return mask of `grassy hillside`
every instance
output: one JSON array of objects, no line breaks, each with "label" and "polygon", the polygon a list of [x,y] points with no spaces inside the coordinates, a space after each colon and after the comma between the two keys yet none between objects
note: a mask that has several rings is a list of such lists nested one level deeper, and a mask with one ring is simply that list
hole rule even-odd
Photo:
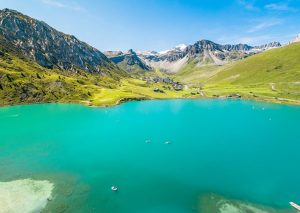
[{"label": "grassy hillside", "polygon": [[288,46],[276,49],[270,50],[260,54],[255,55],[232,65],[224,69],[220,72],[207,81],[208,83],[213,82],[221,82],[234,84],[247,85],[255,83],[266,84],[264,83],[289,82],[295,82],[295,80],[300,80],[300,43],[296,43]]},{"label": "grassy hillside", "polygon": [[[95,74],[91,74],[87,72],[81,71],[77,73],[64,71],[57,69],[47,69],[24,57],[17,52],[2,45],[0,48],[0,105],[8,105],[30,103],[60,102],[69,103],[81,103],[89,105],[102,106],[107,106],[117,104],[123,101],[134,99],[156,99],[177,98],[189,96],[190,91],[176,92],[174,90],[166,89],[165,85],[161,84],[148,84],[144,81],[123,76],[119,77]],[[154,88],[160,88],[164,90],[164,93],[159,93],[153,92]]]},{"label": "grassy hillside", "polygon": [[284,47],[267,51],[250,57],[237,62],[226,65],[222,67],[216,66],[197,67],[191,63],[177,74],[176,78],[195,85],[201,85],[203,93],[208,96],[226,96],[239,93],[241,95],[245,98],[266,100],[278,102],[287,102],[300,104],[300,43],[296,43]]},{"label": "grassy hillside", "polygon": [[284,101],[300,100],[300,43],[296,43],[288,46],[267,51],[263,53],[255,55],[246,59],[228,66],[210,78],[205,83],[205,90],[210,93],[225,94],[223,93],[239,92],[247,96],[265,96]]},{"label": "grassy hillside", "polygon": [[126,61],[122,61],[124,62],[121,62],[117,64],[120,68],[121,69],[126,71],[132,76],[137,76],[135,77],[142,76],[146,73],[144,72],[149,72],[151,71],[146,71],[142,69],[139,65],[136,64],[132,65],[128,65]]},{"label": "grassy hillside", "polygon": [[220,66],[211,64],[206,65],[198,66],[198,61],[196,60],[191,60],[189,61],[188,61],[187,65],[182,68],[175,76],[175,79],[181,82],[183,82],[189,84],[196,84],[203,83],[222,69],[224,67]]}]

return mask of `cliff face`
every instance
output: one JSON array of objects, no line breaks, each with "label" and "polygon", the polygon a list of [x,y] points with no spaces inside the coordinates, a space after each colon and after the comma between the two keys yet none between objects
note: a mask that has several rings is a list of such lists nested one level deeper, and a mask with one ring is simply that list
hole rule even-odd
[{"label": "cliff face", "polygon": [[64,70],[70,70],[74,71],[78,68],[82,69],[91,73],[97,73],[106,74],[107,70],[112,70],[120,71],[103,53],[83,42],[78,40],[76,37],[59,32],[45,23],[26,16],[14,10],[5,9],[0,11],[0,35],[7,41],[16,47],[26,56],[35,61],[42,66],[48,68],[52,68],[56,66]]}]

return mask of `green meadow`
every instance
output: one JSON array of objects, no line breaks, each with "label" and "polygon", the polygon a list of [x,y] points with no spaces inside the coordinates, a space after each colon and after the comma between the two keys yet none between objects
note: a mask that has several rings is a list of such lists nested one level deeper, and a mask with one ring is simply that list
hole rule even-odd
[{"label": "green meadow", "polygon": [[227,96],[233,94],[238,94],[247,99],[254,99],[265,100],[275,102],[286,102],[296,104],[300,104],[300,42],[283,47],[270,50],[233,63],[228,64],[224,66],[209,65],[197,67],[196,62],[191,62],[176,75],[176,79],[182,81],[195,87],[200,87],[202,91],[206,96],[213,97]]}]

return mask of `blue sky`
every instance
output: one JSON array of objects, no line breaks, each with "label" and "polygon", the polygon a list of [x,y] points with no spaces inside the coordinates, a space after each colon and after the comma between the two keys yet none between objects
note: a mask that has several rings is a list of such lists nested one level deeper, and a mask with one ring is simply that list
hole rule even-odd
[{"label": "blue sky", "polygon": [[0,0],[0,7],[15,9],[28,15],[46,22],[53,27],[65,33],[72,34],[102,51],[107,50],[126,50],[132,48],[136,50],[155,50],[159,51],[170,48],[180,43],[191,44],[200,39],[208,39],[220,43],[246,43],[252,45],[262,44],[273,41],[287,42],[300,33],[300,0],[185,0],[25,0]]}]

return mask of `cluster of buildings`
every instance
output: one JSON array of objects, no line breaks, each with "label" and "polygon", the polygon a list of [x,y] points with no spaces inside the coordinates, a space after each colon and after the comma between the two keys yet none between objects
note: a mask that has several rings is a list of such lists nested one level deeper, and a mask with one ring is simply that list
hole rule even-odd
[{"label": "cluster of buildings", "polygon": [[[178,91],[182,91],[184,89],[184,85],[182,83],[174,81],[174,80],[169,77],[161,77],[155,76],[157,77],[149,77],[145,79],[147,83],[147,84],[160,83],[170,84],[174,90]],[[153,91],[157,92],[161,92],[161,90],[160,89],[156,89]]]}]

